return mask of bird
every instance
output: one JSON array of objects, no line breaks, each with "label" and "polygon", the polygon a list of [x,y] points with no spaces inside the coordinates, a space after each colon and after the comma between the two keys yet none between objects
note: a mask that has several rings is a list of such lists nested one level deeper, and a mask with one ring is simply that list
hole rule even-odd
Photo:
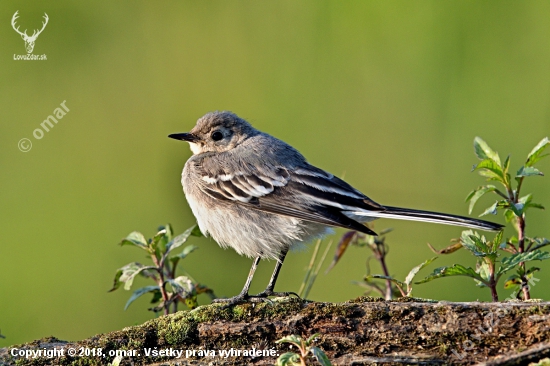
[{"label": "bird", "polygon": [[[244,119],[229,111],[207,112],[188,133],[172,133],[167,137],[188,142],[193,155],[185,162],[181,180],[185,196],[203,235],[212,237],[222,248],[233,248],[237,253],[254,259],[244,287],[239,294],[231,298],[214,300],[229,305],[247,302],[265,301],[268,297],[297,295],[292,292],[275,292],[274,288],[282,265],[289,250],[299,248],[305,243],[330,233],[332,227],[339,227],[372,235],[377,233],[363,224],[378,218],[400,219],[452,225],[488,231],[499,231],[504,226],[492,222],[449,214],[381,205],[336,176],[309,163],[299,151],[283,141],[256,129]],[[256,295],[249,295],[250,284],[261,259],[276,259],[273,273],[265,290]]]}]

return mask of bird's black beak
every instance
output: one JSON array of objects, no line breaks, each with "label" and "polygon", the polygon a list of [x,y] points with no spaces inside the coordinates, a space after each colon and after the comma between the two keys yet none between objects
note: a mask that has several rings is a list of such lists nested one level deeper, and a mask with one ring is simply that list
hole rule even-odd
[{"label": "bird's black beak", "polygon": [[201,139],[197,136],[191,133],[174,133],[176,134],[171,134],[167,137],[172,138],[178,140],[186,141],[191,142],[196,142],[200,140]]}]

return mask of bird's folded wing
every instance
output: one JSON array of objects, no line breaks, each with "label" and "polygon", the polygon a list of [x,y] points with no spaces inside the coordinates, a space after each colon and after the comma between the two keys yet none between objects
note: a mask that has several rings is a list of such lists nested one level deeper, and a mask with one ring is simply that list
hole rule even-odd
[{"label": "bird's folded wing", "polygon": [[313,207],[303,207],[299,209],[287,206],[280,205],[277,200],[270,197],[266,199],[261,199],[256,202],[248,204],[252,208],[267,212],[289,216],[308,221],[327,225],[340,227],[352,230],[356,230],[371,235],[377,235],[376,233],[364,225],[352,219],[344,214],[339,210],[331,207],[325,207],[321,206]]},{"label": "bird's folded wing", "polygon": [[216,174],[209,174],[203,171],[200,186],[203,192],[216,199],[227,200],[258,210],[294,217],[313,222],[357,230],[374,235],[376,234],[360,223],[346,216],[342,211],[347,211],[353,209],[373,210],[378,211],[385,209],[343,181],[324,171],[310,165],[298,168],[290,171],[281,167],[261,171],[257,169],[245,173],[241,171],[232,173],[224,172]]}]

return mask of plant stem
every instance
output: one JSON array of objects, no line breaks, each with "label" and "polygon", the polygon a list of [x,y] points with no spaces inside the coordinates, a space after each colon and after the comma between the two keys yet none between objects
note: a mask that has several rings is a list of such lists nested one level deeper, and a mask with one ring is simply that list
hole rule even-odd
[{"label": "plant stem", "polygon": [[[384,244],[383,242],[381,243],[377,243],[377,249],[375,252],[376,257],[379,261],[381,265],[384,275],[388,277],[390,276],[387,266],[385,262],[385,256],[386,254],[384,248]],[[386,280],[385,299],[387,300],[391,300],[392,298],[392,287],[391,282],[390,280]],[[381,250],[379,249],[382,248]]]},{"label": "plant stem", "polygon": [[495,278],[495,265],[493,261],[488,260],[490,275],[489,282],[489,286],[491,291],[492,299],[493,302],[498,302],[498,295],[496,287],[497,284]]},{"label": "plant stem", "polygon": [[[523,214],[519,219],[518,243],[518,251],[522,254],[525,250],[525,218]],[[530,292],[527,279],[524,273],[521,277],[521,285],[523,293],[523,300],[527,300],[530,299]],[[522,272],[525,273],[525,262],[522,262],[518,265],[522,268]]]},{"label": "plant stem", "polygon": [[305,346],[303,339],[301,342],[300,352],[301,354],[300,361],[301,359],[301,366],[307,366],[306,363],[307,352],[306,345]]},{"label": "plant stem", "polygon": [[403,288],[398,284],[396,282],[396,286],[400,292],[403,298],[404,297],[409,296],[410,292],[410,288],[407,288],[407,292],[405,292]]},{"label": "plant stem", "polygon": [[365,291],[365,295],[371,294],[369,293],[373,290],[374,290],[379,293],[380,293],[381,296],[385,296],[385,289],[383,289],[375,283],[374,282],[370,283],[365,283],[364,285],[361,283],[358,284],[363,287],[369,288],[369,290],[367,291]]},{"label": "plant stem", "polygon": [[525,250],[524,245],[525,247],[525,238],[524,234],[525,228],[525,220],[523,216],[518,218],[518,252],[523,253]]},{"label": "plant stem", "polygon": [[[518,219],[518,252],[522,254],[525,250],[525,214],[522,214]],[[518,182],[517,187],[515,193],[509,190],[509,194],[512,202],[510,203],[513,204],[518,203],[520,195],[520,191],[524,178],[525,177],[521,177]],[[527,300],[530,299],[530,293],[527,279],[524,274],[521,277],[521,285],[523,293],[523,300]],[[523,273],[525,273],[525,262],[521,262],[519,265]]]},{"label": "plant stem", "polygon": [[523,181],[525,177],[521,177],[517,185],[516,193],[514,201],[515,202],[517,203],[519,198],[520,191]]},{"label": "plant stem", "polygon": [[494,283],[494,276],[491,280],[491,286],[490,286],[492,298],[493,302],[498,302],[498,296],[496,288],[496,283]]},{"label": "plant stem", "polygon": [[159,278],[157,283],[160,289],[162,298],[163,300],[163,307],[164,315],[168,315],[169,313],[168,294],[167,296],[166,290],[164,286],[164,269],[160,266],[160,262],[157,257],[153,254],[151,254],[151,258],[156,267],[157,272],[159,273]]}]

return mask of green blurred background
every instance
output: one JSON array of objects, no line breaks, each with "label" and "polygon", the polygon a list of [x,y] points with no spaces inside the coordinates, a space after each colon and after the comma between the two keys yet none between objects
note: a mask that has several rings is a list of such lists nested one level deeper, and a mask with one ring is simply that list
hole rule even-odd
[{"label": "green blurred background", "polygon": [[[71,341],[143,322],[152,316],[146,296],[122,311],[130,292],[108,293],[116,269],[132,261],[146,262],[141,250],[115,245],[131,231],[138,230],[150,238],[158,225],[170,222],[179,234],[195,222],[181,189],[180,172],[190,153],[188,145],[166,138],[169,133],[189,131],[199,117],[211,110],[232,110],[259,128],[295,146],[314,164],[339,175],[380,203],[467,215],[466,194],[485,181],[470,169],[477,162],[472,149],[473,137],[480,135],[503,156],[512,154],[512,167],[517,170],[533,146],[550,132],[550,2],[472,1],[451,2],[433,1],[288,1],[178,1],[148,2],[1,1],[0,8],[2,130],[0,134],[0,206],[2,210],[0,260],[0,330],[8,338],[0,340],[0,347],[52,335]],[[461,228],[387,220],[376,222],[376,229],[395,228],[387,239],[391,247],[388,263],[391,274],[402,279],[412,267],[433,255],[425,243],[441,248],[460,235]],[[251,262],[207,239],[193,240],[201,248],[182,263],[186,270],[221,296],[236,295],[243,286]],[[367,251],[352,247],[331,273],[320,275],[309,298],[320,301],[344,301],[362,294],[362,289],[349,283],[364,276]],[[415,287],[414,296],[456,301],[490,300],[488,289],[477,289],[469,278],[450,278]],[[25,54],[24,43],[9,24],[15,11],[19,9],[21,30],[38,28],[46,11],[50,22],[35,43],[34,55],[47,54],[47,61],[15,61],[12,54]],[[297,292],[312,250],[289,255],[276,288]],[[70,112],[40,140],[33,138],[32,131],[65,100]],[[535,201],[550,206],[549,179],[537,177],[528,180],[523,192],[535,192]],[[528,218],[528,235],[550,236],[547,212],[532,210]],[[474,258],[463,251],[438,260],[420,274],[425,275],[437,266],[455,263],[474,266]],[[532,291],[534,297],[549,299],[550,266],[543,262],[540,283]],[[267,261],[260,266],[251,291],[263,290],[275,263]],[[23,153],[16,147],[20,138],[30,138],[33,150]],[[492,197],[481,200],[475,215],[493,202]],[[540,162],[540,169],[550,173],[550,159]],[[510,293],[499,286],[501,299]],[[503,222],[501,215],[489,219]]]}]

